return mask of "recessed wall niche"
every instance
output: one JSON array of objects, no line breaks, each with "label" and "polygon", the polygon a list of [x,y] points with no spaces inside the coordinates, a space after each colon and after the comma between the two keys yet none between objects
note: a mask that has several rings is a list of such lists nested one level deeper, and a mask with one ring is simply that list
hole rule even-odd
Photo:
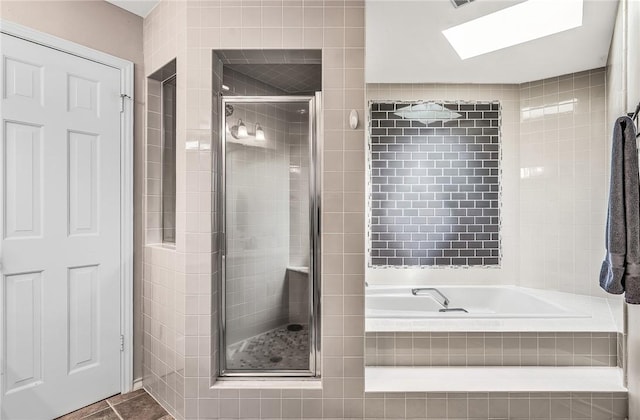
[{"label": "recessed wall niche", "polygon": [[146,156],[146,225],[145,244],[163,244],[171,247],[175,246],[176,219],[176,96],[177,92],[176,63],[175,58],[147,78],[147,133]]},{"label": "recessed wall niche", "polygon": [[372,101],[369,105],[369,196],[368,263],[369,267],[406,266],[439,267],[454,266],[500,266],[500,134],[501,109],[499,101],[481,102],[448,102],[436,101],[422,102]]}]

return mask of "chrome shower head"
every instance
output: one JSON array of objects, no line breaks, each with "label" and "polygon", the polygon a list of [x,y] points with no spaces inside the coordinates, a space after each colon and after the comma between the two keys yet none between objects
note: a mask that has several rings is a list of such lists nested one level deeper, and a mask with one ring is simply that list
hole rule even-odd
[{"label": "chrome shower head", "polygon": [[225,113],[226,117],[228,117],[232,115],[234,111],[233,105],[227,104],[225,106]]}]

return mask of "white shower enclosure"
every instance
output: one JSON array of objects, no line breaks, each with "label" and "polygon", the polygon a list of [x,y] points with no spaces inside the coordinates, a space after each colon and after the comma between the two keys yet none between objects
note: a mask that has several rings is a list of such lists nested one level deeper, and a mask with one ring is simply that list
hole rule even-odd
[{"label": "white shower enclosure", "polygon": [[317,376],[319,369],[319,339],[320,197],[318,157],[320,152],[319,119],[320,93],[310,96],[222,96],[221,103],[220,177],[218,211],[221,234],[219,239],[220,259],[219,293],[220,299],[220,376]]}]

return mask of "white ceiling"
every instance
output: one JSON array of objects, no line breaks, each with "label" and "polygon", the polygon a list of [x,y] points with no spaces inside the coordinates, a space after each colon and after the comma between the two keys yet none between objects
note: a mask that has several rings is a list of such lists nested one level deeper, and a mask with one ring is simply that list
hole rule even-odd
[{"label": "white ceiling", "polygon": [[455,9],[450,0],[366,0],[366,82],[371,83],[520,83],[605,66],[613,31],[618,0],[584,0],[583,26],[577,28],[462,61],[444,36],[442,30],[519,3],[525,0],[478,0]]},{"label": "white ceiling", "polygon": [[106,0],[106,1],[115,5],[132,13],[142,17],[146,17],[150,12],[161,0]]},{"label": "white ceiling", "polygon": [[[581,27],[462,61],[444,36],[442,30],[519,3],[526,0],[477,0],[455,9],[450,0],[366,0],[366,82],[371,83],[520,83],[605,66],[614,26],[618,0],[584,0],[584,15]],[[161,0],[105,0],[141,17],[145,17]]]}]

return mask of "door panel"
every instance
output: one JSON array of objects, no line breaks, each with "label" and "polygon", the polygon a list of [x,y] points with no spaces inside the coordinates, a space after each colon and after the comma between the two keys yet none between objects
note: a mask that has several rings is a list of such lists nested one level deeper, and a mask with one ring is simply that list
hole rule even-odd
[{"label": "door panel", "polygon": [[42,104],[42,75],[43,77],[42,67],[12,58],[6,57],[5,62],[6,75],[5,76],[5,98],[20,97]]},{"label": "door panel", "polygon": [[77,114],[94,117],[99,117],[98,97],[99,89],[99,85],[97,81],[91,80],[74,75],[68,75],[68,97],[69,111]]},{"label": "door panel", "polygon": [[34,272],[9,275],[5,277],[6,298],[5,303],[8,313],[15,314],[7,319],[6,332],[6,363],[9,368],[6,373],[6,394],[14,393],[26,387],[37,384],[42,382],[42,368],[41,364],[42,348],[41,338],[42,330],[42,272]]},{"label": "door panel", "polygon": [[97,289],[99,276],[98,270],[100,266],[95,265],[84,267],[76,267],[68,269],[68,308],[69,330],[69,375],[79,370],[95,366],[99,362],[98,355],[98,338],[100,327],[97,317],[98,301]]},{"label": "door panel", "polygon": [[3,34],[0,76],[2,89],[1,188],[4,202],[2,214],[2,340],[3,346],[2,419],[40,419],[53,418],[118,393],[120,387],[120,72],[116,69]]},{"label": "door panel", "polygon": [[97,234],[97,203],[98,191],[97,180],[99,149],[99,135],[90,133],[81,133],[70,131],[68,148],[69,154],[68,158],[69,164],[69,197],[68,209],[69,231],[69,235],[84,234]]},{"label": "door panel", "polygon": [[4,199],[6,211],[5,220],[5,238],[28,237],[40,236],[42,215],[41,208],[41,179],[40,175],[42,170],[41,141],[41,135],[42,127],[28,124],[13,122],[5,122],[5,157],[4,164],[6,177],[5,178]]}]

